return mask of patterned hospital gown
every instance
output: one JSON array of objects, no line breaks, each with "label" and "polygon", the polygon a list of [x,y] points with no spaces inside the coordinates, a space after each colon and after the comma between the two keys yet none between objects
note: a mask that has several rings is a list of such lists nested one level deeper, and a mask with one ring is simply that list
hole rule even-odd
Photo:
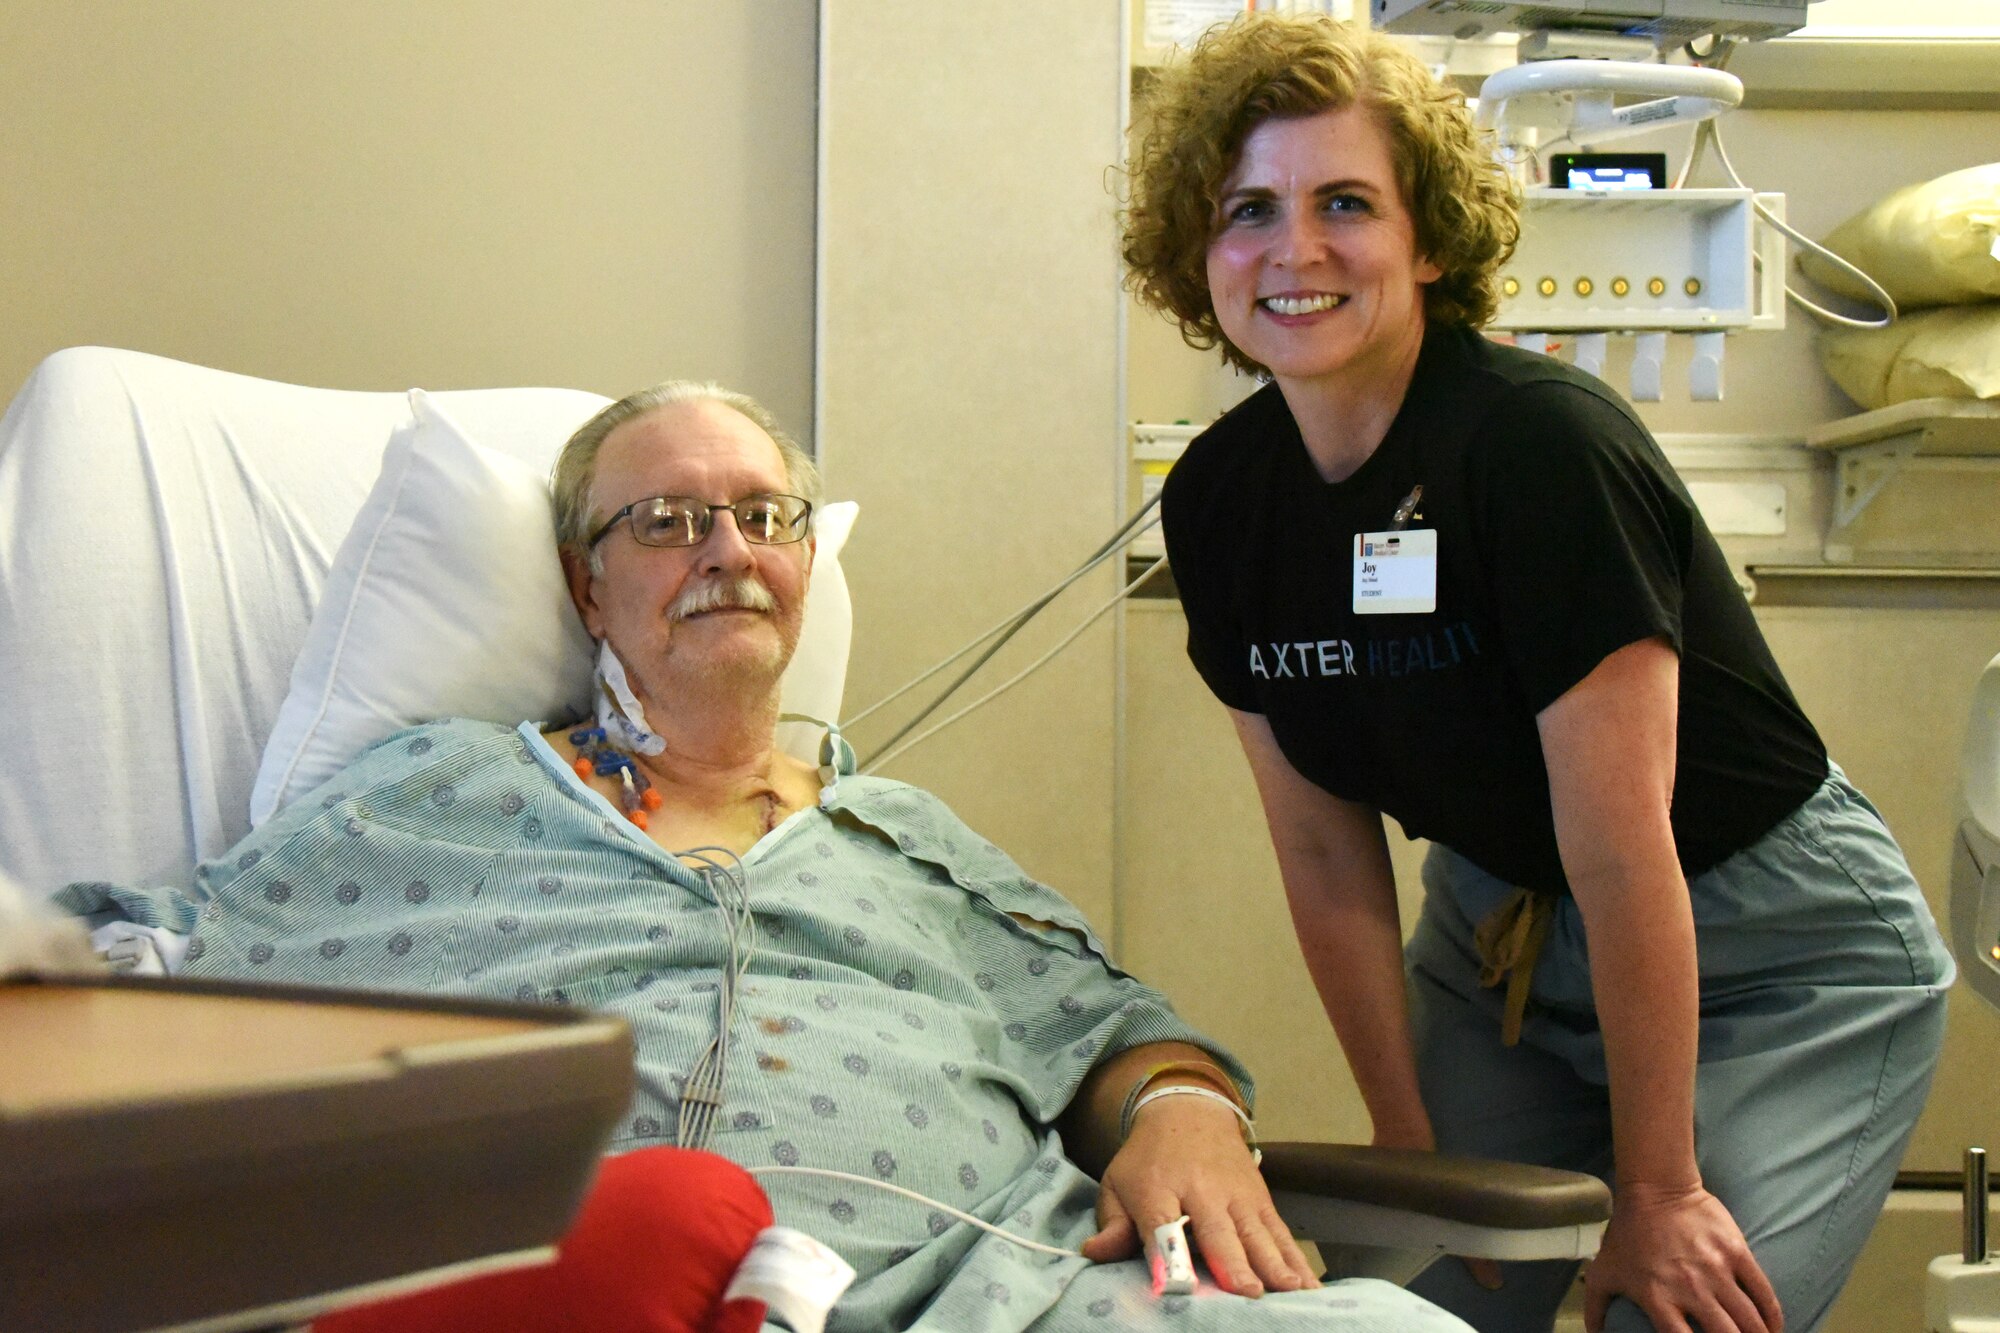
[{"label": "patterned hospital gown", "polygon": [[[757,948],[742,983],[714,1149],[744,1165],[818,1165],[900,1185],[1046,1243],[1073,1248],[1094,1231],[1095,1183],[1065,1157],[1052,1123],[1096,1061],[1141,1042],[1200,1040],[1157,993],[1116,969],[1073,905],[1026,875],[925,792],[889,780],[843,776],[744,857]],[[569,770],[528,723],[516,729],[459,720],[404,731],[375,747],[318,792],[286,809],[223,859],[199,866],[192,891],[71,885],[67,905],[193,933],[182,973],[563,1003],[618,1013],[637,1039],[637,1093],[610,1151],[672,1141],[684,1076],[714,1033],[725,931],[712,889],[701,874],[663,852]],[[926,1206],[869,1186],[804,1176],[761,1176],[779,1220],[831,1243],[859,1272],[828,1329],[1038,1330],[1452,1330],[1464,1325],[1388,1284],[1360,1280],[1248,1302],[1206,1286],[1193,1297],[1155,1298],[1139,1262],[1103,1265],[1031,1252]]]}]

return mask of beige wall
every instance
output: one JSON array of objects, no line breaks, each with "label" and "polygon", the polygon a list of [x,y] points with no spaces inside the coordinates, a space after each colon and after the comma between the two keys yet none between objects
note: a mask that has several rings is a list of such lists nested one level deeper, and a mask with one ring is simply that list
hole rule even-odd
[{"label": "beige wall", "polygon": [[[823,93],[821,443],[832,492],[860,500],[863,516],[844,561],[856,600],[856,638],[848,692],[849,710],[870,702],[1052,584],[1108,534],[1119,516],[1118,283],[1106,170],[1120,150],[1121,43],[1118,7],[1043,0],[997,7],[914,0],[826,0]],[[1115,617],[1109,617],[1046,669],[984,711],[884,771],[934,790],[1037,875],[1058,885],[1108,929],[1111,902]],[[1068,625],[1116,590],[1108,570],[1078,586],[1049,616]],[[1042,632],[1007,652],[980,679],[998,684],[1051,640]],[[865,755],[893,728],[871,719],[855,735]]]},{"label": "beige wall", "polygon": [[448,0],[275,4],[260,0],[12,0],[0,9],[0,394],[9,395],[39,358],[64,345],[106,342],[280,380],[363,389],[548,383],[618,393],[667,374],[717,377],[765,398],[787,423],[811,426],[815,6],[811,0],[762,0],[754,6],[610,0],[532,6]]}]

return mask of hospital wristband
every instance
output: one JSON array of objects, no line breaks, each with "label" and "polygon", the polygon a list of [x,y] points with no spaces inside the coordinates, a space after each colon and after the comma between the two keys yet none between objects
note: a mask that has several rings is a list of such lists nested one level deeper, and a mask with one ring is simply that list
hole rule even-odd
[{"label": "hospital wristband", "polygon": [[1139,1097],[1132,1109],[1132,1119],[1147,1105],[1162,1098],[1178,1095],[1197,1096],[1217,1102],[1229,1108],[1242,1125],[1246,1145],[1250,1149],[1254,1163],[1261,1163],[1261,1149],[1258,1143],[1254,1123],[1247,1113],[1231,1099],[1211,1089],[1189,1084],[1174,1084],[1152,1090]]},{"label": "hospital wristband", "polygon": [[1164,1062],[1148,1068],[1131,1086],[1122,1103],[1119,1118],[1119,1141],[1129,1137],[1132,1120],[1139,1099],[1155,1081],[1169,1073],[1186,1073],[1208,1081],[1225,1092],[1218,1092],[1247,1114],[1247,1106],[1234,1080],[1218,1066],[1204,1061],[1184,1059]]}]

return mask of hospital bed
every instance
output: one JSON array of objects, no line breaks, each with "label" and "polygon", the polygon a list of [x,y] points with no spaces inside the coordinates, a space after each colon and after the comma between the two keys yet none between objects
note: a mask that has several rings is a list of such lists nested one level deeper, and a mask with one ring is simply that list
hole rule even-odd
[{"label": "hospital bed", "polygon": [[[1978,680],[1960,758],[1958,820],[1952,860],[1948,917],[1951,944],[1965,983],[1988,1005],[2000,1011],[2000,655],[1988,662]],[[1959,1253],[1939,1256],[1930,1264],[1926,1286],[1925,1327],[1931,1333],[1980,1333],[2000,1326],[2000,1263],[1988,1240],[1988,1179],[1984,1149],[1968,1150],[1962,1201],[1962,1244]]]},{"label": "hospital bed", "polygon": [[[185,885],[197,861],[216,856],[371,740],[412,721],[457,714],[508,721],[560,713],[588,690],[590,653],[549,554],[542,478],[561,441],[605,400],[576,390],[515,388],[413,395],[337,391],[279,384],[126,351],[77,347],[43,362],[0,422],[0,683],[13,753],[0,771],[0,871],[44,893],[76,880]],[[1507,1258],[1583,1257],[1593,1252],[1608,1215],[1609,1191],[1587,1175],[1344,1146],[1269,1143],[1264,1170],[1289,1221],[1340,1272],[1407,1278],[1444,1252]],[[852,617],[838,556],[854,507],[827,506],[799,653],[784,683],[785,710],[828,718],[839,710]],[[292,1291],[255,1294],[298,1315],[330,1288],[393,1277],[395,1245],[382,1245],[384,1268],[331,1277],[285,1252],[299,1238],[269,1233],[255,1251],[223,1258],[300,1275]],[[41,1218],[0,1215],[0,1229],[73,1222],[76,1202],[58,1190],[24,1191],[22,1161],[0,1152],[0,1209],[43,1208]],[[216,1282],[210,1309],[181,1304],[150,1319],[142,1301],[91,1327],[136,1328],[217,1315],[242,1305],[243,1285]],[[142,1079],[131,1089],[99,1088],[97,1104],[145,1124]],[[85,1327],[52,1311],[12,1311],[8,1328]],[[423,1253],[416,1266],[472,1262],[474,1254]],[[563,1219],[544,1213],[527,1224],[552,1242]],[[171,957],[171,941],[140,939],[124,945]],[[412,1170],[439,1171],[412,1139]],[[438,1189],[465,1189],[464,1178],[442,1171]],[[72,1135],[64,1151],[88,1154],[89,1136]],[[14,1112],[0,1086],[0,1133]],[[780,737],[799,750],[811,731]]]}]

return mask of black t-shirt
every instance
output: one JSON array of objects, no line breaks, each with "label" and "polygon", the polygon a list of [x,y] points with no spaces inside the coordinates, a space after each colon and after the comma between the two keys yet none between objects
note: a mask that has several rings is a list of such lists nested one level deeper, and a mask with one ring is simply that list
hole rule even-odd
[{"label": "black t-shirt", "polygon": [[[1516,886],[1565,892],[1535,716],[1621,646],[1662,636],[1680,656],[1677,768],[1671,818],[1683,871],[1691,878],[1752,843],[1811,794],[1828,773],[1825,748],[1788,689],[1721,552],[1671,466],[1629,408],[1601,383],[1548,357],[1496,344],[1467,329],[1429,328],[1405,401],[1377,451],[1345,481],[1323,482],[1275,385],[1257,392],[1193,441],[1166,481],[1163,506],[1167,548],[1189,623],[1189,657],[1214,693],[1231,708],[1265,715],[1287,759],[1305,777],[1337,796],[1371,804],[1397,819],[1409,835],[1439,841]],[[1356,535],[1382,533],[1418,486],[1422,489],[1406,529],[1437,533],[1436,609],[1429,613],[1355,615]]]}]

